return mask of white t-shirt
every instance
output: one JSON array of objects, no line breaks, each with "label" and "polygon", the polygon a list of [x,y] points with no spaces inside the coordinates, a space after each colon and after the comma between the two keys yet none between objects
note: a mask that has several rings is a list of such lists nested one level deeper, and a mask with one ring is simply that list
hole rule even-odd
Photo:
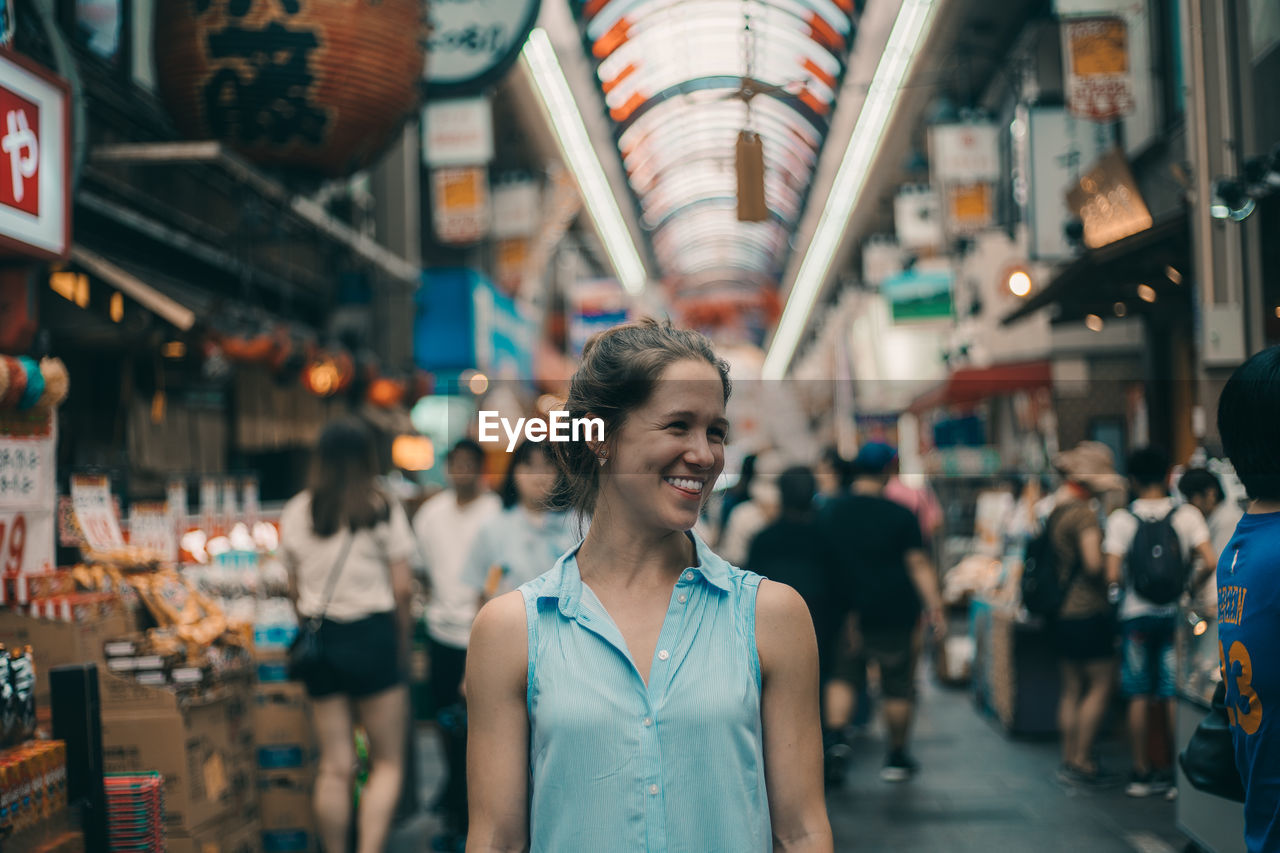
[{"label": "white t-shirt", "polygon": [[[281,549],[286,564],[298,580],[298,612],[304,616],[317,616],[323,611],[326,618],[336,621],[351,622],[373,614],[394,611],[395,603],[389,568],[391,561],[412,558],[415,545],[406,515],[398,502],[391,500],[389,521],[352,533],[345,528],[328,537],[317,537],[312,526],[310,493],[304,491],[287,502],[281,514]],[[347,552],[339,571],[329,603],[325,608],[325,594],[332,574],[345,547]]]},{"label": "white t-shirt", "polygon": [[[1133,502],[1128,510],[1120,509],[1112,512],[1107,521],[1103,548],[1104,554],[1123,557],[1128,555],[1138,528],[1137,516],[1146,521],[1156,521],[1164,518],[1175,507],[1171,497],[1157,499],[1140,499]],[[1172,523],[1180,544],[1184,561],[1190,562],[1192,551],[1210,539],[1209,529],[1200,511],[1190,504],[1182,504],[1174,513]],[[1150,615],[1167,616],[1177,614],[1177,604],[1156,605],[1134,592],[1131,579],[1125,577],[1126,589],[1119,616],[1124,620]]]},{"label": "white t-shirt", "polygon": [[467,560],[481,526],[501,510],[501,502],[495,494],[485,493],[460,508],[453,490],[446,490],[429,499],[417,512],[413,521],[413,530],[421,546],[431,584],[431,592],[426,611],[429,635],[436,641],[455,648],[466,648],[477,609],[478,590],[468,583],[465,575]]},{"label": "white t-shirt", "polygon": [[518,505],[489,518],[481,528],[468,558],[463,580],[478,596],[484,589],[492,566],[500,566],[503,572],[495,596],[514,590],[551,569],[565,552],[574,547],[578,540],[570,514],[561,512],[545,512],[536,515]]}]

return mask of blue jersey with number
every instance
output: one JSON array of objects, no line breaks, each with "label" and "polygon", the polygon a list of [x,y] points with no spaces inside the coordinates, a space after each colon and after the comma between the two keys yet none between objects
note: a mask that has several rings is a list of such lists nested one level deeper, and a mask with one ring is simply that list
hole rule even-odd
[{"label": "blue jersey with number", "polygon": [[1245,840],[1250,853],[1280,850],[1280,717],[1276,716],[1280,705],[1280,513],[1244,514],[1217,565],[1220,653],[1237,765],[1245,786]]}]

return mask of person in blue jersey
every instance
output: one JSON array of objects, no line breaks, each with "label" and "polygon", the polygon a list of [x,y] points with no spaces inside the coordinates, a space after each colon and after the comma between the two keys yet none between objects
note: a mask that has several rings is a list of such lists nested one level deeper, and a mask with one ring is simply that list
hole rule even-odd
[{"label": "person in blue jersey", "polygon": [[499,493],[505,511],[488,519],[481,528],[472,547],[464,573],[464,581],[477,591],[481,604],[498,595],[511,591],[541,574],[562,554],[576,543],[567,513],[548,510],[548,499],[555,481],[556,471],[548,443],[525,440],[514,450]]},{"label": "person in blue jersey", "polygon": [[1280,851],[1280,446],[1275,429],[1280,420],[1280,347],[1272,347],[1253,356],[1234,372],[1221,393],[1218,410],[1218,427],[1223,446],[1251,500],[1219,559],[1217,571],[1219,648],[1236,761],[1245,789],[1245,841],[1249,853]]},{"label": "person in blue jersey", "polygon": [[796,591],[725,563],[692,530],[724,464],[729,369],[702,335],[650,320],[605,331],[588,342],[565,405],[572,418],[600,418],[604,439],[557,444],[557,500],[573,507],[588,524],[584,540],[537,579],[486,604],[474,624],[466,676],[471,732],[469,755],[471,819],[468,853],[594,851],[613,853],[831,853],[833,844],[823,796],[816,639],[806,605]]}]

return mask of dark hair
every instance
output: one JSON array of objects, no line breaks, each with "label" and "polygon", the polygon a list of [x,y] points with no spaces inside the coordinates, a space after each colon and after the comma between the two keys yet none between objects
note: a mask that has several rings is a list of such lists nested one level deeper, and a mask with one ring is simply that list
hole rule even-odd
[{"label": "dark hair", "polygon": [[446,461],[451,461],[460,453],[472,453],[478,464],[483,465],[486,459],[486,454],[482,446],[477,442],[469,438],[461,438],[451,447],[446,456]]},{"label": "dark hair", "polygon": [[1178,488],[1181,493],[1188,501],[1208,491],[1216,492],[1219,501],[1225,498],[1225,494],[1220,481],[1213,473],[1203,468],[1194,468],[1184,472],[1178,483]]},{"label": "dark hair", "polygon": [[554,465],[555,461],[549,444],[542,442],[536,442],[525,440],[517,446],[508,465],[499,493],[504,509],[514,507],[519,501],[519,493],[516,485],[515,476],[516,468],[521,465],[527,464],[534,453],[538,452],[542,453],[545,459]]},{"label": "dark hair", "polygon": [[800,465],[787,468],[779,476],[777,482],[779,493],[781,509],[784,513],[805,513],[811,510],[816,489],[816,479],[809,467]]},{"label": "dark hair", "polygon": [[[611,443],[630,412],[644,404],[650,397],[662,372],[673,363],[688,360],[703,361],[715,368],[720,377],[725,403],[731,394],[728,363],[717,356],[709,340],[698,332],[674,327],[670,322],[646,319],[636,323],[618,326],[595,335],[586,344],[579,367],[572,379],[565,407],[571,419],[594,417],[603,420],[605,445]],[[551,448],[558,468],[557,481],[550,500],[551,506],[560,509],[574,509],[585,519],[593,513],[599,486],[599,461],[586,441],[557,442]]]},{"label": "dark hair", "polygon": [[1168,457],[1159,449],[1152,447],[1144,447],[1136,450],[1129,455],[1126,462],[1127,473],[1137,484],[1141,488],[1166,485],[1170,466]]},{"label": "dark hair", "polygon": [[1233,372],[1219,398],[1217,420],[1224,451],[1232,463],[1250,498],[1256,500],[1280,499],[1280,454],[1277,450],[1277,425],[1280,421],[1280,345],[1256,353]]},{"label": "dark hair", "polygon": [[731,488],[727,490],[727,494],[748,498],[750,494],[750,488],[755,476],[757,458],[756,454],[748,454],[743,460],[738,479]]},{"label": "dark hair", "polygon": [[309,487],[312,527],[316,536],[329,537],[344,526],[354,530],[372,527],[390,517],[390,503],[376,485],[375,478],[379,472],[374,436],[361,420],[353,417],[345,417],[329,423],[320,434],[312,459]]},{"label": "dark hair", "polygon": [[841,456],[839,450],[834,446],[828,446],[822,452],[820,459],[828,465],[837,476],[838,485],[841,490],[847,490],[852,484],[856,473],[853,463]]}]

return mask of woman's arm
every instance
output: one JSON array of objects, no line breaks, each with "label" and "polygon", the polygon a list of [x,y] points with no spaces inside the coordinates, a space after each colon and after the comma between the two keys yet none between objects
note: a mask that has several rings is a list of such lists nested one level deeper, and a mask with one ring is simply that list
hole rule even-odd
[{"label": "woman's arm", "polygon": [[502,595],[485,605],[475,620],[468,650],[465,681],[468,709],[467,771],[470,823],[466,848],[467,853],[519,853],[528,849],[528,717],[526,700],[528,655],[527,628],[524,602],[520,591]]},{"label": "woman's arm", "polygon": [[800,595],[788,586],[762,579],[758,592],[756,638],[762,673],[762,713],[766,782],[775,853],[832,853],[833,843],[824,797],[816,635],[806,606]]},{"label": "woman's arm", "polygon": [[411,611],[412,591],[412,572],[408,559],[396,559],[391,561],[389,567],[391,583],[394,598],[397,627],[397,636],[401,670],[407,671],[412,642],[413,626]]}]

